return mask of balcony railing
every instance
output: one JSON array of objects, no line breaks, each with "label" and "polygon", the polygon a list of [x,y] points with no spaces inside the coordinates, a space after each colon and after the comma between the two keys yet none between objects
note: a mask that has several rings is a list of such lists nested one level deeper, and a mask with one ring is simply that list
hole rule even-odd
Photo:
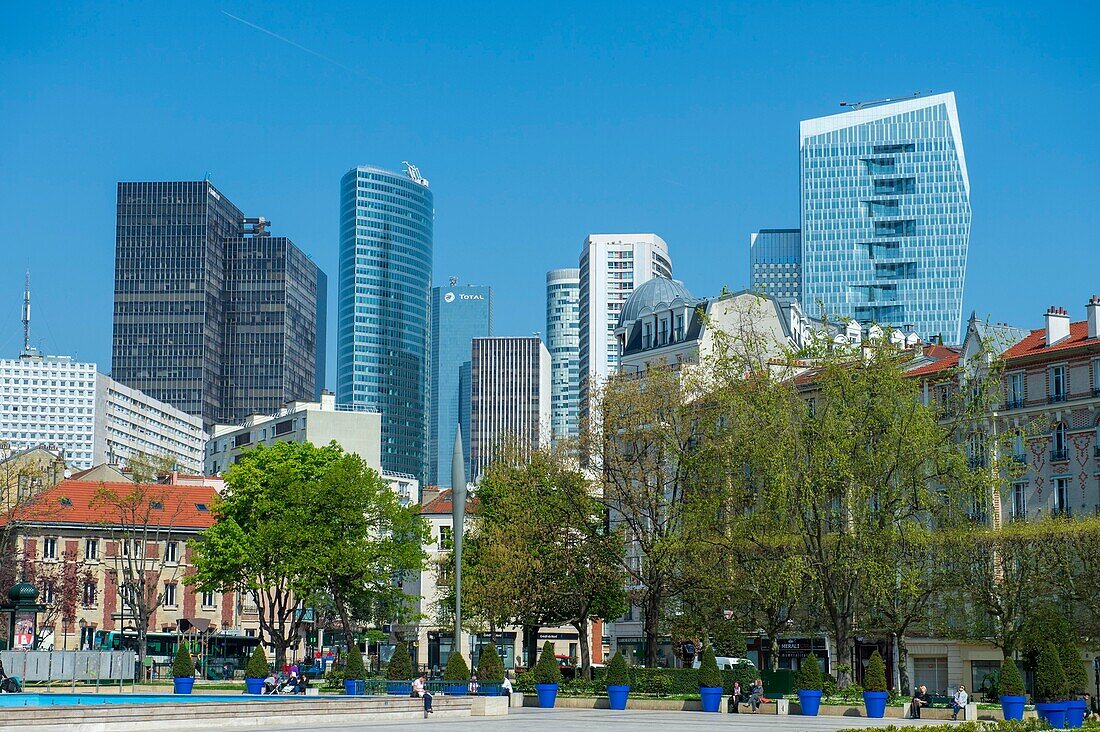
[{"label": "balcony railing", "polygon": [[987,465],[986,461],[984,457],[976,456],[968,457],[968,467],[972,470],[981,468],[985,468]]},{"label": "balcony railing", "polygon": [[1100,445],[1095,445],[1094,448],[1094,454],[1096,457],[1100,457]]},{"label": "balcony railing", "polygon": [[1023,398],[1017,399],[1010,398],[1005,401],[1003,408],[1005,410],[1010,410],[1019,409],[1024,406],[1024,402]]},{"label": "balcony railing", "polygon": [[1012,454],[1012,460],[1017,463],[1023,464],[1027,464],[1027,454]]},{"label": "balcony railing", "polygon": [[1050,458],[1052,462],[1063,462],[1068,461],[1068,449],[1064,448],[1059,450],[1057,449],[1051,451]]},{"label": "balcony railing", "polygon": [[1067,394],[1064,392],[1060,393],[1051,394],[1048,398],[1048,403],[1052,404],[1057,403],[1065,402],[1067,398]]}]

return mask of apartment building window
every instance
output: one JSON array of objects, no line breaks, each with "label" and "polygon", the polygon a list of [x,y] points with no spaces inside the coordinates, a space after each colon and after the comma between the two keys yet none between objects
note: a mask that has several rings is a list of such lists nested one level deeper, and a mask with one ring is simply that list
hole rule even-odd
[{"label": "apartment building window", "polygon": [[1026,494],[1028,483],[1024,481],[1014,482],[1012,489],[1012,518],[1015,520],[1021,520],[1026,518]]},{"label": "apartment building window", "polygon": [[1092,384],[1093,396],[1100,396],[1100,359],[1098,359],[1093,361],[1091,370],[1092,374]]},{"label": "apartment building window", "polygon": [[1019,462],[1026,462],[1026,456],[1024,436],[1023,432],[1018,430],[1013,434],[1013,459]]},{"label": "apartment building window", "polygon": [[1063,365],[1052,367],[1050,371],[1050,401],[1057,402],[1065,401],[1068,388],[1066,367]]},{"label": "apartment building window", "polygon": [[445,551],[453,549],[453,534],[452,527],[448,526],[441,526],[439,532],[439,546],[441,550]]},{"label": "apartment building window", "polygon": [[1052,446],[1051,461],[1064,461],[1068,460],[1068,455],[1066,437],[1066,427],[1064,423],[1060,422],[1054,426],[1052,433]]},{"label": "apartment building window", "polygon": [[207,590],[202,592],[201,597],[201,606],[204,608],[211,608],[215,607],[215,592]]},{"label": "apartment building window", "polygon": [[668,343],[668,326],[669,324],[668,319],[662,318],[660,321],[660,345],[663,346]]},{"label": "apartment building window", "polygon": [[57,559],[57,538],[49,537],[43,539],[43,554],[42,552],[43,559]]},{"label": "apartment building window", "polygon": [[652,324],[648,322],[644,324],[643,329],[644,334],[643,337],[643,349],[649,349],[652,344]]},{"label": "apartment building window", "polygon": [[98,539],[87,539],[85,543],[85,561],[91,561],[98,560]]},{"label": "apartment building window", "polygon": [[47,605],[52,604],[56,598],[56,588],[53,580],[47,580],[43,582],[42,589],[42,602]]},{"label": "apartment building window", "polygon": [[164,559],[166,563],[178,563],[178,542],[174,541],[168,541],[165,546],[165,554]]},{"label": "apartment building window", "polygon": [[1008,391],[1006,407],[1010,409],[1021,407],[1024,401],[1024,375],[1021,373],[1013,373],[1008,375]]},{"label": "apartment building window", "polygon": [[96,584],[91,581],[84,583],[82,591],[82,603],[84,607],[89,608],[94,607],[96,603]]},{"label": "apartment building window", "polygon": [[164,605],[168,607],[175,607],[177,603],[176,601],[177,593],[177,584],[170,582],[164,584]]},{"label": "apartment building window", "polygon": [[1057,514],[1072,515],[1068,501],[1068,494],[1070,477],[1066,477],[1056,477],[1053,479],[1054,489],[1053,493],[1054,503],[1053,512]]},{"label": "apartment building window", "polygon": [[678,314],[676,317],[676,321],[674,337],[677,342],[682,342],[684,338],[684,318],[683,314]]}]

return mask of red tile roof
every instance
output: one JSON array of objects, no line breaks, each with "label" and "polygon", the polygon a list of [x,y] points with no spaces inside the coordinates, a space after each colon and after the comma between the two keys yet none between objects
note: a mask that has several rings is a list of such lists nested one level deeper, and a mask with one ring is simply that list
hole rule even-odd
[{"label": "red tile roof", "polygon": [[1070,324],[1070,336],[1050,346],[1045,345],[1046,328],[1033,329],[1028,336],[1005,351],[1002,357],[1006,360],[1065,350],[1093,344],[1100,346],[1100,339],[1088,339],[1087,321],[1081,321]]},{"label": "red tile roof", "polygon": [[[215,520],[211,510],[218,496],[213,488],[197,485],[164,485],[160,484],[108,483],[67,479],[39,493],[26,506],[16,509],[20,521],[38,524],[75,524],[118,525],[120,521],[120,510],[96,498],[101,491],[107,491],[123,500],[136,491],[140,492],[140,503],[160,503],[163,507],[150,509],[149,525],[178,528],[202,529],[211,526]],[[137,514],[144,523],[144,509],[138,509]],[[6,523],[6,516],[0,514],[0,523]]]},{"label": "red tile roof", "polygon": [[[420,514],[441,514],[450,515],[453,509],[452,490],[445,490],[437,497],[428,503],[421,506]],[[469,513],[473,503],[473,499],[467,498],[467,513]]]},{"label": "red tile roof", "polygon": [[909,377],[931,375],[955,367],[959,364],[960,354],[957,349],[936,344],[930,344],[923,347],[923,357],[935,359],[932,363],[928,363],[907,371],[905,375]]}]

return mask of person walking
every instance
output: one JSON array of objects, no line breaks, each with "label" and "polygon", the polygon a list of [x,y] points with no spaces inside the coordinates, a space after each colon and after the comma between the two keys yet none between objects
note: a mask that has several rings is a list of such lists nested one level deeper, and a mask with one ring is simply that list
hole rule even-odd
[{"label": "person walking", "polygon": [[739,705],[741,701],[742,693],[742,689],[739,680],[735,680],[731,693],[729,704],[729,713],[739,713]]},{"label": "person walking", "polygon": [[965,710],[968,700],[968,695],[964,686],[960,684],[956,692],[953,697],[952,704],[953,715],[951,720],[956,721],[960,710]]},{"label": "person walking", "polygon": [[754,682],[750,694],[750,704],[753,715],[757,713],[760,706],[764,700],[764,691],[762,679],[758,678]]},{"label": "person walking", "polygon": [[925,685],[919,685],[911,700],[910,711],[910,719],[920,719],[922,707],[930,704],[930,698]]},{"label": "person walking", "polygon": [[426,677],[422,674],[413,682],[412,689],[414,694],[419,697],[423,698],[424,702],[424,716],[434,713],[432,706],[432,696],[426,687]]}]

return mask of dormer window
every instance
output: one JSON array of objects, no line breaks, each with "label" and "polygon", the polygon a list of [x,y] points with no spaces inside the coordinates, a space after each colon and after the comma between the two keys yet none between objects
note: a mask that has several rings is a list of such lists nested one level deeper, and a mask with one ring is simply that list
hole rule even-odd
[{"label": "dormer window", "polygon": [[652,347],[652,323],[646,322],[643,327],[643,348],[648,349]]},{"label": "dormer window", "polygon": [[660,339],[659,343],[662,347],[668,343],[669,326],[669,322],[667,318],[662,318],[660,321]]},{"label": "dormer window", "polygon": [[679,314],[675,316],[676,320],[675,323],[674,338],[676,342],[682,342],[684,339],[684,314]]}]

